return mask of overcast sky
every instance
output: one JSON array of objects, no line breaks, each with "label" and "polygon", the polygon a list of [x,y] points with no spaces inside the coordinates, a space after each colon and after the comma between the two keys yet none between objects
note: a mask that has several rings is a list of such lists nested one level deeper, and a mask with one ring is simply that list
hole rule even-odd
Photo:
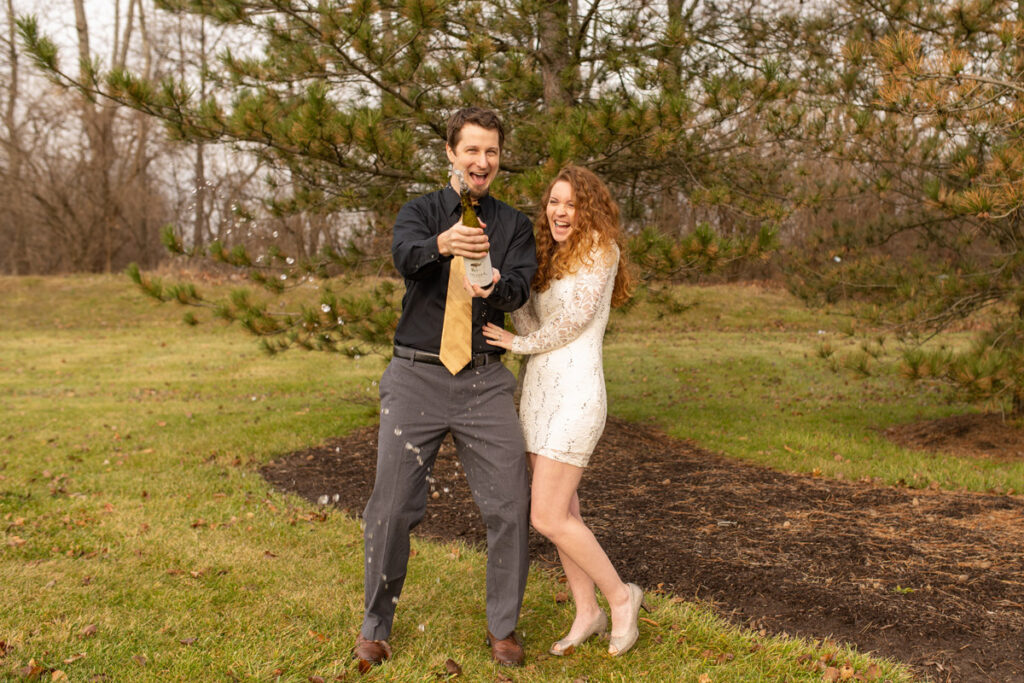
[{"label": "overcast sky", "polygon": [[[72,48],[76,45],[75,28],[75,12],[72,0],[12,0],[16,15],[33,14],[37,16],[42,31],[64,48]],[[90,44],[95,52],[99,52],[101,57],[106,57],[101,48],[109,47],[112,43],[111,37],[115,0],[85,0],[90,33]],[[128,0],[121,0],[123,14]]]}]

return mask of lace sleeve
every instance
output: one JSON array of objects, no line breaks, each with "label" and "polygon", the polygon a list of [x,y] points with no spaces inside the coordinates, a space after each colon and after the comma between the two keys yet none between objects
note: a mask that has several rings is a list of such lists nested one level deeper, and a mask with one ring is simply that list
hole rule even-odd
[{"label": "lace sleeve", "polygon": [[592,253],[593,263],[582,266],[575,276],[575,283],[571,295],[561,302],[561,306],[556,313],[542,323],[539,328],[523,336],[517,336],[513,339],[511,350],[516,353],[525,354],[534,354],[546,352],[562,346],[575,339],[596,315],[602,300],[604,291],[609,279],[614,277],[617,265],[617,252]]},{"label": "lace sleeve", "polygon": [[524,305],[510,314],[516,331],[520,335],[527,335],[534,332],[541,327],[540,322],[534,309],[534,299],[531,297]]}]

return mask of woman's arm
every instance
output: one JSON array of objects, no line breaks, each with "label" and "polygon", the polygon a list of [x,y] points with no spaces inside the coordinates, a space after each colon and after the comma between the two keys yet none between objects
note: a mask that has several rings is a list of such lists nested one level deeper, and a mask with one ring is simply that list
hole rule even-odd
[{"label": "woman's arm", "polygon": [[608,280],[614,278],[618,260],[616,251],[606,251],[594,255],[594,262],[581,268],[577,273],[572,295],[558,310],[555,314],[546,320],[535,330],[524,335],[518,335],[511,339],[507,348],[514,352],[522,354],[533,354],[546,352],[561,347],[577,338],[598,312]]}]

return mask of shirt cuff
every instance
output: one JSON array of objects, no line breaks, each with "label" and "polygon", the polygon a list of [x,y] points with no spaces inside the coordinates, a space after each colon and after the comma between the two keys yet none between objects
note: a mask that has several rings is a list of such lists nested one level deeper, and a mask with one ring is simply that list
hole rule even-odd
[{"label": "shirt cuff", "polygon": [[420,261],[417,265],[417,270],[437,262],[440,260],[440,253],[438,249],[436,237],[427,241],[424,245],[420,254]]}]

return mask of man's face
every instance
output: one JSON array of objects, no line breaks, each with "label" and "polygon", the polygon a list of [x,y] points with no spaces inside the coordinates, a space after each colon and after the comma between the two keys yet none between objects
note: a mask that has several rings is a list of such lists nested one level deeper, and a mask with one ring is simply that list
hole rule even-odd
[{"label": "man's face", "polygon": [[[498,131],[487,129],[475,124],[467,123],[461,128],[459,140],[454,150],[446,144],[447,156],[454,169],[461,171],[469,188],[471,196],[479,198],[485,196],[499,169],[500,152]],[[456,191],[461,190],[458,178],[453,174],[451,184]]]}]

